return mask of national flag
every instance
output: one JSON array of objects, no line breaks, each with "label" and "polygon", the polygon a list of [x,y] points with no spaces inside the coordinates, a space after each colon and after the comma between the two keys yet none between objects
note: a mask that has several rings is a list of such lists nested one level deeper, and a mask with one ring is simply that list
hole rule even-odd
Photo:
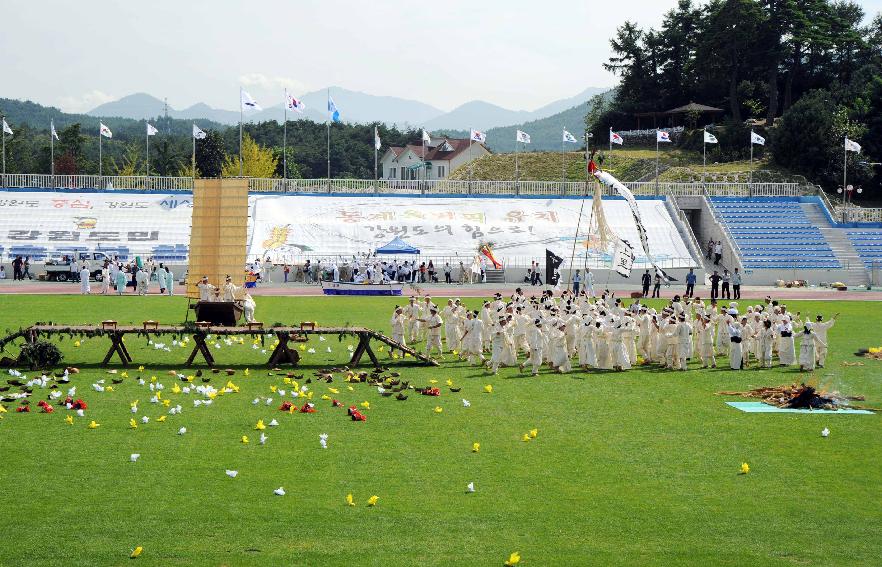
[{"label": "national flag", "polygon": [[146,126],[147,136],[152,136],[157,134],[159,130],[149,123],[146,123]]},{"label": "national flag", "polygon": [[860,153],[862,148],[859,144],[851,140],[846,137],[845,140],[845,150],[848,151],[856,152]]},{"label": "national flag", "polygon": [[305,109],[305,104],[300,100],[291,95],[286,92],[286,107],[288,110],[295,111],[301,114]]},{"label": "national flag", "polygon": [[426,131],[422,129],[422,142],[426,144],[431,144],[431,138],[430,134]]},{"label": "national flag", "polygon": [[671,141],[669,132],[661,130],[657,130],[657,142],[663,142],[670,143]]},{"label": "national flag", "polygon": [[2,124],[2,130],[4,134],[8,134],[13,135],[13,131],[12,130],[5,120],[6,119],[3,119]]},{"label": "national flag", "polygon": [[704,143],[718,144],[718,141],[716,137],[705,130],[704,133]]},{"label": "national flag", "polygon": [[244,110],[254,110],[259,111],[263,109],[260,106],[251,96],[251,95],[242,89],[240,89],[241,108],[244,112]]},{"label": "national flag", "polygon": [[376,150],[379,150],[381,147],[381,140],[378,131],[379,130],[375,127],[374,145]]},{"label": "national flag", "polygon": [[193,138],[198,139],[205,139],[207,135],[204,131],[200,129],[197,125],[193,124],[192,127],[192,134]]},{"label": "national flag", "polygon": [[486,139],[486,134],[480,131],[472,129],[470,135],[470,140],[474,142],[485,143]]},{"label": "national flag", "polygon": [[764,147],[765,143],[765,138],[756,133],[752,131],[751,132],[751,144],[763,145]]},{"label": "national flag", "polygon": [[522,131],[518,130],[517,129],[516,137],[516,141],[521,143],[528,144],[530,143],[530,135]]},{"label": "national flag", "polygon": [[502,264],[498,262],[495,258],[491,249],[488,245],[485,245],[480,248],[480,252],[489,260],[490,260],[493,265],[495,269],[502,269]]},{"label": "national flag", "polygon": [[562,138],[562,142],[574,143],[578,143],[577,139],[569,132],[565,129],[564,128]]},{"label": "national flag", "polygon": [[329,94],[328,99],[328,111],[330,119],[334,122],[340,122],[340,113],[333,100]]},{"label": "national flag", "polygon": [[610,130],[610,142],[614,144],[623,145],[623,139],[621,135]]},{"label": "national flag", "polygon": [[100,135],[108,138],[112,138],[112,133],[110,129],[105,125],[104,124],[99,122],[99,131]]}]

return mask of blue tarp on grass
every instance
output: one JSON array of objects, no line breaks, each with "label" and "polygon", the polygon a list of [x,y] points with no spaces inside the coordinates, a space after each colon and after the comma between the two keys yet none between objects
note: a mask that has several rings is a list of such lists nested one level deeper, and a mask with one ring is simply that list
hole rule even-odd
[{"label": "blue tarp on grass", "polygon": [[872,411],[847,408],[836,410],[814,409],[803,409],[781,408],[760,402],[726,402],[726,404],[747,413],[799,413],[822,414],[874,414]]}]

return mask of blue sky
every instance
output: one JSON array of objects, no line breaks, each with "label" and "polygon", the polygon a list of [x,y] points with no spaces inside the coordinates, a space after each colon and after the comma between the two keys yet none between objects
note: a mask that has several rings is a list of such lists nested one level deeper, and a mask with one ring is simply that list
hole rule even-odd
[{"label": "blue sky", "polygon": [[[447,0],[435,3],[335,0],[137,0],[32,0],[5,3],[0,40],[0,97],[25,98],[71,111],[84,111],[133,92],[148,92],[179,108],[201,101],[220,108],[237,108],[239,86],[244,84],[263,105],[280,104],[284,87],[296,94],[334,85],[375,94],[412,98],[449,110],[468,100],[481,99],[510,108],[531,110],[556,99],[572,96],[590,86],[612,86],[616,79],[600,67],[609,55],[609,38],[625,19],[635,20],[642,26],[656,25],[677,0],[623,0],[613,3],[590,0],[555,0],[543,3],[520,0]],[[861,4],[870,15],[882,11],[882,0],[867,0]]]}]

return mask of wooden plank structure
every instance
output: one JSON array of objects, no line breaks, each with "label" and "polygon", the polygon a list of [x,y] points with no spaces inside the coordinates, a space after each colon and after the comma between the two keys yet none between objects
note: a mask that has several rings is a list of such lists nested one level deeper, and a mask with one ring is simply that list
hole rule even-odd
[{"label": "wooden plank structure", "polygon": [[289,346],[290,342],[305,342],[310,335],[354,335],[359,339],[349,362],[350,367],[359,365],[365,353],[376,367],[381,364],[371,347],[371,340],[379,341],[424,363],[437,366],[437,361],[374,330],[362,327],[315,327],[310,324],[297,327],[274,327],[266,329],[243,327],[204,326],[196,328],[176,325],[162,325],[152,321],[149,326],[125,326],[117,325],[109,329],[100,325],[72,325],[36,324],[0,340],[0,349],[16,338],[23,337],[30,343],[43,336],[74,334],[85,334],[91,336],[103,336],[110,339],[111,345],[102,362],[102,366],[107,366],[115,354],[119,358],[122,366],[126,367],[134,362],[123,340],[126,335],[139,335],[144,337],[166,335],[188,335],[193,337],[194,347],[186,362],[186,366],[191,366],[200,354],[207,365],[213,368],[215,360],[206,342],[208,336],[240,336],[261,337],[271,333],[279,340],[266,365],[273,367],[285,364],[298,365],[300,358],[299,352]]}]

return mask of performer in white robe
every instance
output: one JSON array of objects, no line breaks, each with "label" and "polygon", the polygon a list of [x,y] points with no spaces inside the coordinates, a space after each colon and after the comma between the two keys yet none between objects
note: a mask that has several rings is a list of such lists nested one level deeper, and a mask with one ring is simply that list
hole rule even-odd
[{"label": "performer in white robe", "polygon": [[248,323],[254,322],[254,313],[256,305],[252,297],[246,292],[243,298],[242,303],[244,314],[244,318],[247,324]]},{"label": "performer in white robe", "polygon": [[728,335],[730,339],[729,357],[730,359],[730,368],[734,370],[741,370],[743,366],[742,345],[742,335],[743,329],[741,323],[735,320],[733,320],[728,326]]},{"label": "performer in white robe", "polygon": [[90,279],[90,271],[84,264],[80,272],[81,294],[91,294]]},{"label": "performer in white robe", "polygon": [[609,331],[611,351],[610,356],[612,360],[613,369],[620,371],[631,369],[630,359],[624,341],[624,336],[625,330],[623,325],[620,321],[619,324]]},{"label": "performer in white robe", "polygon": [[214,293],[217,288],[213,285],[208,282],[208,277],[204,276],[199,284],[197,284],[200,296],[200,301],[213,301]]},{"label": "performer in white robe", "polygon": [[702,368],[706,368],[710,365],[712,368],[716,368],[714,337],[715,326],[710,316],[706,315],[701,318],[700,337],[700,354],[702,362]]},{"label": "performer in white robe", "polygon": [[778,343],[778,351],[779,361],[781,365],[788,366],[795,364],[796,360],[794,334],[793,326],[789,316],[784,316],[782,323],[778,327],[779,340]]},{"label": "performer in white robe", "polygon": [[483,366],[485,360],[483,353],[483,344],[484,324],[474,311],[467,311],[464,332],[462,339],[462,345],[463,351],[467,356],[469,365],[477,362]]},{"label": "performer in white robe", "polygon": [[763,368],[771,368],[772,362],[772,355],[775,332],[772,326],[771,320],[767,320],[763,321],[763,326],[759,333],[758,341],[759,345],[759,353],[760,363]]},{"label": "performer in white robe", "polygon": [[[390,321],[392,340],[402,345],[406,345],[405,332],[406,320],[401,307],[397,306],[396,307]],[[389,354],[390,358],[394,353],[395,348],[390,348]],[[404,351],[401,351],[403,357]]]},{"label": "performer in white robe", "polygon": [[542,329],[542,323],[540,319],[536,319],[531,327],[527,331],[526,336],[526,340],[529,346],[529,354],[527,359],[519,365],[521,372],[528,363],[531,367],[531,376],[537,376],[543,360],[543,352],[545,341]]},{"label": "performer in white robe", "polygon": [[116,270],[115,283],[117,295],[121,295],[125,293],[127,280],[125,273],[121,270]]},{"label": "performer in white robe", "polygon": [[688,370],[688,361],[691,357],[692,353],[692,325],[686,318],[685,313],[679,317],[676,329],[677,338],[678,360],[679,364],[676,369],[683,370]]},{"label": "performer in white robe", "polygon": [[825,347],[827,346],[813,330],[813,324],[807,321],[804,326],[804,331],[800,334],[801,338],[799,362],[801,371],[811,371],[815,370],[816,364],[816,360],[817,348],[821,346]]},{"label": "performer in white robe", "polygon": [[107,295],[109,292],[111,283],[110,280],[110,274],[109,269],[106,267],[101,270],[100,280],[101,284],[100,293],[103,295]]},{"label": "performer in white robe", "polygon": [[594,340],[594,331],[600,324],[599,322],[595,323],[594,320],[586,316],[583,321],[579,336],[578,345],[579,366],[584,369],[597,366],[597,359]]},{"label": "performer in white robe", "polygon": [[824,368],[828,351],[827,347],[828,341],[828,331],[834,324],[839,314],[837,313],[831,317],[831,319],[827,321],[822,321],[822,316],[818,315],[816,321],[813,325],[813,330],[818,337],[820,341],[817,346],[816,353],[817,366]]},{"label": "performer in white robe", "polygon": [[496,374],[500,365],[505,365],[509,357],[507,352],[509,339],[509,331],[507,327],[507,320],[503,318],[496,327],[492,330],[491,339],[491,358],[489,362],[490,370],[493,374]]},{"label": "performer in white robe", "polygon": [[419,321],[424,324],[426,331],[426,356],[430,356],[434,349],[438,350],[439,355],[443,356],[443,346],[441,340],[441,327],[444,322],[437,312],[437,307],[432,306],[429,311],[429,317]]},{"label": "performer in white robe", "polygon": [[551,365],[557,372],[562,373],[569,372],[572,368],[569,353],[567,349],[566,332],[566,326],[561,324],[555,329],[549,329],[548,333],[550,344],[550,349]]}]

